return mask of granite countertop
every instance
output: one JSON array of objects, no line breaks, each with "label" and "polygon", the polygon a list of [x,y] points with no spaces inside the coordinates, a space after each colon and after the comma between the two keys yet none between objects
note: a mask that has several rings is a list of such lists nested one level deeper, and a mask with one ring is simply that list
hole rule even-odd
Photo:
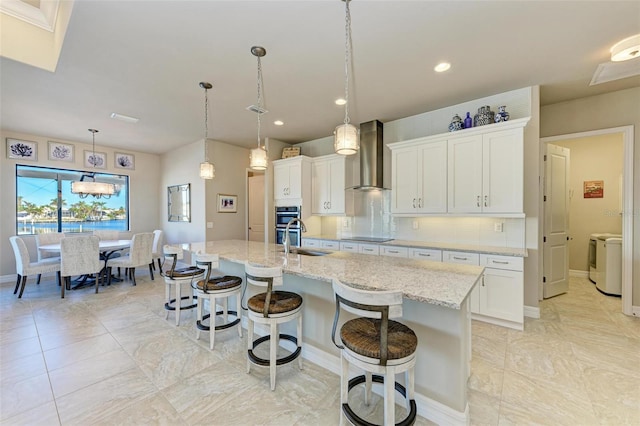
[{"label": "granite countertop", "polygon": [[484,267],[434,262],[422,260],[359,254],[326,250],[330,254],[323,256],[311,256],[292,254],[285,256],[281,246],[240,240],[227,240],[179,244],[185,251],[217,253],[221,260],[244,264],[245,261],[264,266],[282,266],[284,273],[312,279],[330,282],[334,278],[355,288],[370,290],[401,290],[405,298],[424,303],[433,304],[460,310],[462,304],[482,275]]},{"label": "granite countertop", "polygon": [[331,235],[315,235],[311,236],[303,235],[302,239],[317,239],[337,241],[347,241],[353,243],[375,244],[415,248],[435,249],[476,253],[485,254],[510,256],[521,257],[527,257],[528,253],[526,248],[520,248],[504,247],[449,243],[400,240],[393,240],[382,243],[360,242],[347,237],[344,239]]}]

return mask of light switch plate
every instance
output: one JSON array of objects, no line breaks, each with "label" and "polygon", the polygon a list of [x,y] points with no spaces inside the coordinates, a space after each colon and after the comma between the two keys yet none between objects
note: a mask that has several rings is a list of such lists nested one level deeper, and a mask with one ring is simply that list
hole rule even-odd
[{"label": "light switch plate", "polygon": [[503,232],[503,223],[501,222],[497,222],[495,223],[494,224],[494,231],[497,232]]},{"label": "light switch plate", "polygon": [[412,223],[412,227],[414,231],[415,230],[419,229],[419,222],[416,220],[415,219]]},{"label": "light switch plate", "polygon": [[208,229],[212,229],[213,227],[213,222],[207,222],[206,226],[207,226]]}]

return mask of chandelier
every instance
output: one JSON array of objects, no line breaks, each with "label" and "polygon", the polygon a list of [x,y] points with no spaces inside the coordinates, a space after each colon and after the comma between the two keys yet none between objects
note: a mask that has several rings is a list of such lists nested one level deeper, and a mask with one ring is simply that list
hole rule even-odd
[{"label": "chandelier", "polygon": [[257,57],[257,107],[251,109],[257,113],[257,148],[252,149],[250,153],[250,168],[254,170],[266,170],[268,166],[268,162],[266,146],[261,145],[261,115],[267,112],[263,107],[262,84],[262,76],[261,57],[266,56],[266,49],[260,46],[254,46],[250,49],[252,54]]},{"label": "chandelier", "polygon": [[200,82],[199,86],[204,89],[205,93],[204,112],[205,118],[204,122],[205,126],[204,139],[204,162],[200,163],[200,177],[203,179],[213,179],[215,176],[215,168],[213,164],[209,162],[208,151],[208,90],[212,88],[211,84],[207,82]]},{"label": "chandelier", "polygon": [[351,54],[351,18],[349,6],[350,0],[341,0],[345,2],[345,105],[344,103],[345,111],[344,122],[335,128],[334,135],[334,149],[337,154],[348,155],[355,154],[359,148],[359,137],[358,130],[354,125],[350,124],[349,111],[349,73]]},{"label": "chandelier", "polygon": [[[95,173],[83,174],[80,179],[80,181],[71,181],[71,192],[77,195],[81,198],[85,198],[89,196],[92,196],[96,198],[110,198],[115,192],[115,187],[113,184],[102,182],[96,182],[95,177]],[[92,147],[93,145],[92,155],[89,160],[95,169],[97,164],[95,152],[95,134],[99,132],[97,129],[88,129],[92,134]],[[86,177],[92,180],[85,180]]]}]

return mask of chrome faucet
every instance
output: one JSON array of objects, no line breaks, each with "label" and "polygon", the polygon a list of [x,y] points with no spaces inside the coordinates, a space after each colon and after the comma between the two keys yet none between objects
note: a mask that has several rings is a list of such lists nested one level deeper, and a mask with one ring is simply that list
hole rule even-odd
[{"label": "chrome faucet", "polygon": [[306,227],[304,223],[301,219],[297,218],[292,218],[287,224],[285,230],[283,241],[284,251],[286,256],[290,251],[290,242],[289,229],[292,224],[296,221],[300,222],[302,232],[306,232]]}]

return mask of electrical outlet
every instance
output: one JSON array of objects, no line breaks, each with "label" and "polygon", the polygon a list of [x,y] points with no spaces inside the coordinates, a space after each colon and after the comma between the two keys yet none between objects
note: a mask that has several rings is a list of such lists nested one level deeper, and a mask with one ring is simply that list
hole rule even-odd
[{"label": "electrical outlet", "polygon": [[501,222],[497,222],[495,223],[494,224],[494,231],[497,232],[503,232],[503,223]]},{"label": "electrical outlet", "polygon": [[350,222],[349,218],[343,218],[343,228],[345,229],[349,229],[350,227]]},{"label": "electrical outlet", "polygon": [[213,222],[207,222],[206,226],[207,226],[208,229],[212,229],[213,227]]},{"label": "electrical outlet", "polygon": [[412,225],[413,230],[418,230],[419,228],[419,222],[417,220],[413,220]]}]

